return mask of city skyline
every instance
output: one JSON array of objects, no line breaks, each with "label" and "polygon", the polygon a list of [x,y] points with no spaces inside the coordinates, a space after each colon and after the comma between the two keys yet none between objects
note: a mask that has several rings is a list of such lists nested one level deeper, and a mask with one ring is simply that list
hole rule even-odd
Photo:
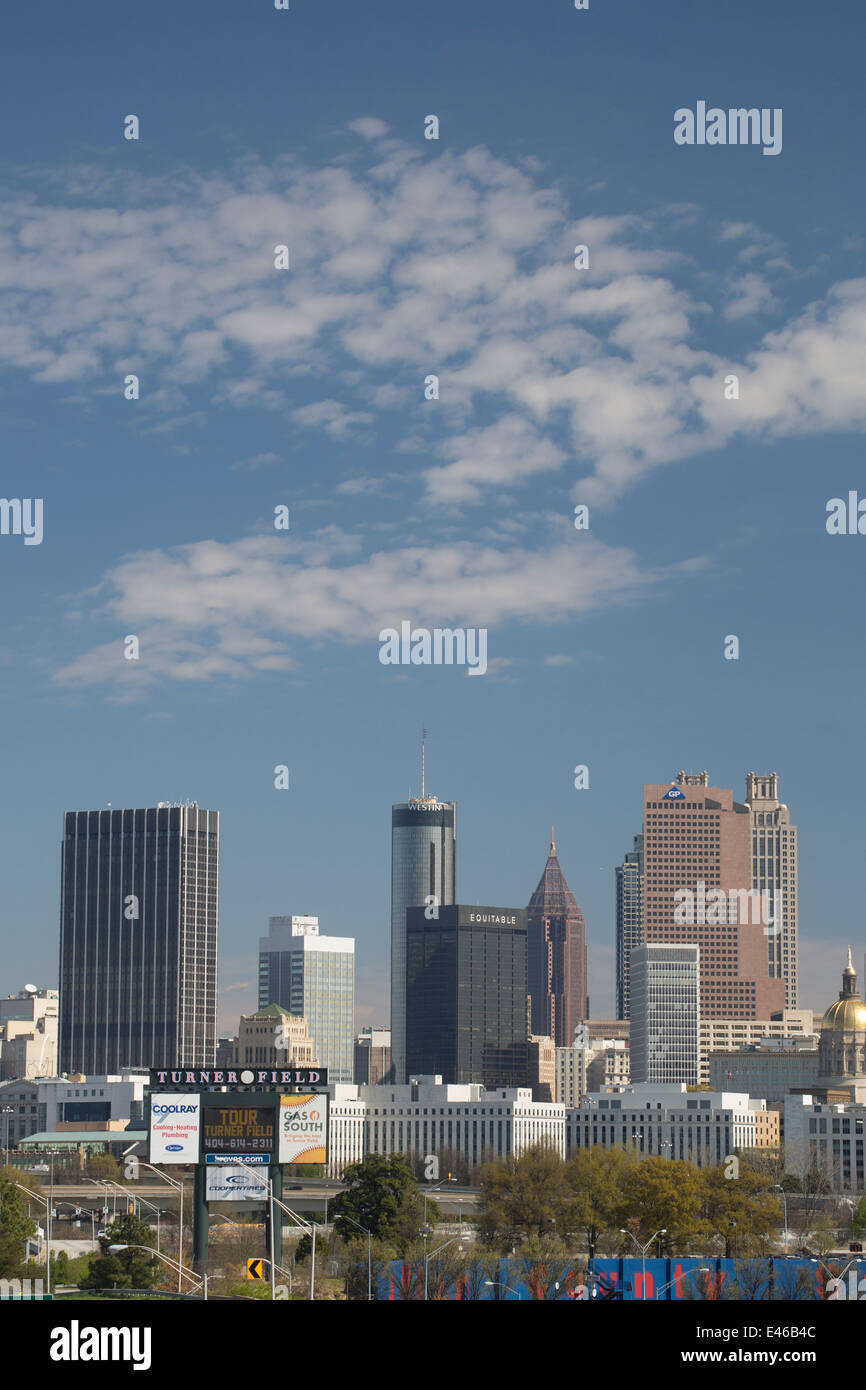
[{"label": "city skyline", "polygon": [[[616,905],[617,897],[616,876],[619,866],[613,866],[613,874],[607,906],[611,927],[609,939],[599,947],[596,937],[588,954],[590,981],[593,974],[605,980],[608,989],[601,991],[609,1001],[615,991],[614,959],[616,948]],[[232,1033],[233,1024],[241,1014],[252,1012],[259,1002],[258,983],[254,979],[248,983],[244,997],[249,1001],[247,1005],[239,1005],[236,1010],[226,998],[226,994],[233,992],[231,986],[218,992],[217,1009],[217,1032],[221,1035]],[[363,994],[355,1011],[355,1026],[381,1023],[388,1014],[388,979],[380,977],[380,989]],[[825,975],[830,988],[835,977],[831,962],[825,962],[826,970],[817,973],[810,964],[805,973],[805,992],[801,1005],[816,1007],[814,1001],[823,998],[820,981]],[[598,1005],[593,1016],[604,1017],[615,1017],[614,1008]],[[363,979],[367,965],[362,954],[359,963],[359,977]],[[672,776],[670,782],[657,784],[661,789],[676,786],[676,777]],[[9,990],[20,988],[20,983],[12,979],[8,986]],[[810,958],[809,947],[812,943],[805,937],[807,962]],[[42,980],[39,987],[53,988],[55,984]],[[23,974],[32,975],[38,972],[25,967]],[[463,895],[466,901],[471,901],[470,895]],[[163,805],[178,805],[182,804],[164,802]],[[791,827],[791,831],[796,837],[796,827]],[[796,839],[794,840],[794,854],[796,859]],[[309,899],[309,893],[300,895]],[[118,815],[117,807],[111,808]],[[609,957],[609,963],[601,957]]]}]

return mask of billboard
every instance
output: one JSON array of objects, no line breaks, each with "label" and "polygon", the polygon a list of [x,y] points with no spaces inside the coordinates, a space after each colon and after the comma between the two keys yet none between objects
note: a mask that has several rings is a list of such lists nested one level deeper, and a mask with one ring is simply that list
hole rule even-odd
[{"label": "billboard", "polygon": [[199,1160],[199,1138],[201,1111],[201,1097],[199,1093],[169,1092],[152,1094],[150,1098],[150,1137],[149,1158],[152,1163],[169,1163],[196,1164]]},{"label": "billboard", "polygon": [[266,1169],[262,1169],[260,1174],[255,1174],[238,1165],[223,1164],[225,1165],[209,1165],[206,1169],[206,1201],[251,1202],[261,1204],[267,1202],[268,1196]]},{"label": "billboard", "polygon": [[328,1098],[326,1094],[288,1095],[280,1095],[279,1118],[279,1141],[278,1162],[283,1163],[325,1163],[327,1158]]},{"label": "billboard", "polygon": [[273,1105],[243,1104],[234,1099],[216,1102],[209,1096],[201,1096],[202,1103],[201,1142],[202,1155],[206,1159],[211,1154],[242,1156],[263,1154],[273,1156],[276,1148],[275,1123],[276,1112]]}]

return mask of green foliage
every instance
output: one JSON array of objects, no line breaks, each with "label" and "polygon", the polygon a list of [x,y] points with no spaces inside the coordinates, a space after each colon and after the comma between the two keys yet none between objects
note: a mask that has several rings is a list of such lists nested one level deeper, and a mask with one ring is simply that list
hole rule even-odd
[{"label": "green foliage", "polygon": [[636,1160],[634,1154],[623,1149],[594,1147],[579,1150],[566,1165],[566,1180],[572,1196],[569,1217],[570,1229],[582,1231],[587,1241],[587,1249],[596,1255],[599,1241],[606,1234],[619,1231],[630,1214],[624,1191],[627,1175]]},{"label": "green foliage", "polygon": [[[154,1247],[155,1235],[147,1225],[134,1215],[126,1213],[107,1228],[106,1236],[99,1239],[101,1255],[92,1259],[89,1270],[81,1281],[80,1288],[122,1288],[151,1289],[161,1282],[165,1268],[156,1258],[147,1254],[146,1250],[132,1247]],[[132,1248],[110,1253],[110,1245],[126,1245]]]},{"label": "green foliage", "polygon": [[856,1236],[866,1233],[866,1195],[861,1200],[854,1213],[853,1218],[853,1228]]},{"label": "green foliage", "polygon": [[121,1175],[121,1168],[119,1162],[109,1153],[98,1153],[90,1156],[87,1162],[87,1175],[94,1178],[119,1179]]},{"label": "green foliage", "polygon": [[485,1242],[502,1250],[508,1250],[519,1241],[534,1235],[546,1235],[563,1231],[568,1225],[572,1193],[566,1180],[565,1165],[555,1151],[542,1145],[526,1151],[519,1156],[485,1164],[481,1171],[478,1231]]},{"label": "green foliage", "polygon": [[56,1252],[52,1252],[52,1277],[54,1282],[66,1284],[69,1280],[70,1262],[68,1254],[64,1249]]},{"label": "green foliage", "polygon": [[767,1236],[781,1221],[782,1209],[781,1200],[766,1191],[763,1176],[750,1165],[740,1162],[738,1178],[726,1179],[724,1165],[701,1171],[703,1192],[702,1213],[710,1230],[725,1241],[725,1256],[748,1256],[766,1253]]},{"label": "green foliage", "polygon": [[9,1172],[7,1167],[0,1176],[0,1277],[16,1277],[24,1261],[26,1238],[36,1232],[36,1222],[27,1216],[26,1197],[5,1174]]},{"label": "green foliage", "polygon": [[[344,1179],[348,1186],[331,1204],[335,1228],[342,1239],[348,1242],[359,1236],[358,1226],[362,1227],[375,1238],[392,1241],[400,1252],[417,1237],[423,1220],[424,1201],[411,1169],[402,1155],[386,1156],[368,1153],[361,1162],[350,1165],[344,1170]],[[427,1199],[427,1220],[432,1223],[440,1218],[439,1210],[434,1201]]]}]

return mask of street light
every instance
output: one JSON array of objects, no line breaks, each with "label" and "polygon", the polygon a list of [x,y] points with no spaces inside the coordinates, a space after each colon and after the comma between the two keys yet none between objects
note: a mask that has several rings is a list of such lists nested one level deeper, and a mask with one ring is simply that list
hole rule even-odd
[{"label": "street light", "polygon": [[180,1283],[181,1274],[185,1274],[190,1280],[197,1280],[203,1292],[203,1298],[207,1302],[208,1294],[207,1281],[208,1277],[206,1273],[201,1276],[154,1248],[133,1243],[113,1244],[108,1247],[108,1251],[113,1254],[128,1249],[137,1249],[144,1250],[152,1256],[156,1256],[173,1269],[177,1269]]},{"label": "street light", "polygon": [[646,1252],[658,1235],[666,1234],[666,1228],[661,1228],[653,1234],[645,1246],[641,1246],[632,1232],[620,1227],[620,1233],[624,1235],[628,1235],[633,1241],[641,1254],[642,1260],[642,1300],[646,1298]]},{"label": "street light", "polygon": [[8,1162],[9,1117],[14,1113],[14,1107],[7,1105],[0,1107],[0,1112],[4,1117],[4,1122],[5,1126],[4,1133],[4,1143],[3,1147],[4,1167]]},{"label": "street light", "polygon": [[462,1247],[465,1237],[465,1233],[461,1231],[460,1235],[453,1237],[437,1248],[428,1255],[425,1252],[424,1261],[424,1301],[428,1301],[428,1275],[429,1259],[457,1241],[459,1241]]},{"label": "street light", "polygon": [[46,1293],[51,1293],[50,1257],[51,1225],[51,1203],[50,1198],[46,1197],[19,1183],[15,1182],[15,1186],[27,1194],[28,1198],[34,1198],[44,1203],[46,1208],[46,1237],[45,1241],[46,1269]]},{"label": "street light", "polygon": [[784,1213],[784,1222],[783,1239],[786,1251],[789,1240],[789,1234],[787,1214],[787,1194],[785,1188],[780,1184],[773,1185],[773,1191],[778,1191],[782,1194]]},{"label": "street light", "polygon": [[666,1283],[657,1290],[654,1296],[656,1300],[669,1287],[677,1283],[679,1278],[687,1278],[697,1273],[710,1272],[709,1267],[696,1267],[682,1275]]},{"label": "street light", "polygon": [[506,1292],[511,1291],[516,1293],[518,1301],[522,1298],[519,1290],[505,1284],[500,1284],[489,1279],[484,1281],[485,1286],[496,1287],[502,1287]]},{"label": "street light", "polygon": [[364,1227],[358,1222],[344,1213],[341,1213],[341,1218],[348,1221],[359,1229],[366,1232],[368,1239],[368,1301],[372,1301],[372,1271],[371,1248],[371,1233],[369,1229]]},{"label": "street light", "polygon": [[845,1275],[852,1266],[858,1262],[858,1258],[856,1255],[848,1263],[838,1276],[833,1274],[833,1272],[825,1262],[815,1257],[810,1257],[810,1262],[821,1266],[827,1273],[831,1279],[837,1279],[840,1284]]},{"label": "street light", "polygon": [[[140,1167],[145,1167],[156,1173],[167,1183],[179,1190],[179,1203],[178,1266],[182,1260],[183,1246],[183,1207],[184,1189],[182,1180],[173,1179],[150,1163],[136,1157],[136,1161]],[[142,1141],[137,1142],[123,1153],[127,1154]],[[178,1292],[181,1291],[180,1271],[178,1277]]]},{"label": "street light", "polygon": [[273,1181],[269,1178],[262,1178],[256,1167],[239,1158],[235,1158],[234,1162],[240,1166],[249,1170],[260,1184],[267,1187],[268,1195],[270,1239],[271,1298],[275,1300],[275,1275],[276,1267],[274,1257],[274,1222],[273,1209],[275,1205],[287,1214],[312,1237],[310,1283],[310,1300],[314,1300],[315,1276],[316,1223],[306,1221],[290,1208],[273,1196]]},{"label": "street light", "polygon": [[115,1187],[131,1200],[133,1204],[133,1214],[135,1214],[135,1202],[142,1203],[147,1206],[156,1213],[157,1221],[157,1252],[160,1248],[160,1209],[154,1204],[139,1194],[134,1193],[125,1188],[114,1180],[108,1180],[114,1188]]}]

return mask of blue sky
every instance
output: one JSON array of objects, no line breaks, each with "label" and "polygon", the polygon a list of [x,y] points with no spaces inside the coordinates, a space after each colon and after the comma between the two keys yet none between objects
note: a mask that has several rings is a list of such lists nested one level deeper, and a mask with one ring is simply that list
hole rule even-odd
[{"label": "blue sky", "polygon": [[[56,983],[60,822],[63,810],[191,798],[222,813],[221,1026],[255,1003],[256,943],[270,913],[319,913],[323,929],[358,937],[358,1023],[387,1019],[390,804],[417,790],[419,727],[428,726],[428,789],[457,802],[461,900],[525,905],[542,871],[552,821],[563,868],[587,918],[593,1013],[613,1012],[613,868],[641,826],[641,785],[696,768],[742,797],[745,771],[776,771],[800,833],[802,1003],[820,1009],[836,994],[845,943],[862,963],[862,537],[826,534],[826,501],[862,488],[866,327],[860,101],[863,18],[856,5],[632,2],[464,5],[295,0],[287,14],[261,1],[73,7],[50,1],[6,17],[1,79],[0,380],[5,496],[44,499],[43,544],[0,536],[5,632],[0,665],[4,720],[3,990]],[[489,672],[472,680],[460,669],[382,667],[377,633],[401,622],[488,627]],[[783,109],[783,152],[674,145],[674,110],[697,104]],[[590,505],[590,531],[577,533],[570,519],[576,502]],[[127,633],[141,637],[141,660],[123,661]],[[722,659],[725,635],[740,636],[740,661]],[[572,788],[575,764],[590,766],[590,790]],[[278,504],[292,510],[288,535],[272,526]],[[276,244],[290,246],[291,270],[274,270]],[[127,373],[140,376],[140,400],[122,398]],[[275,765],[289,765],[290,790],[273,789]],[[427,374],[440,376],[440,400],[423,399]],[[590,246],[589,269],[573,268],[575,244]],[[122,138],[129,113],[140,117],[141,139]],[[440,140],[422,137],[429,113],[440,117]],[[734,372],[741,398],[724,400],[723,378]]]}]

